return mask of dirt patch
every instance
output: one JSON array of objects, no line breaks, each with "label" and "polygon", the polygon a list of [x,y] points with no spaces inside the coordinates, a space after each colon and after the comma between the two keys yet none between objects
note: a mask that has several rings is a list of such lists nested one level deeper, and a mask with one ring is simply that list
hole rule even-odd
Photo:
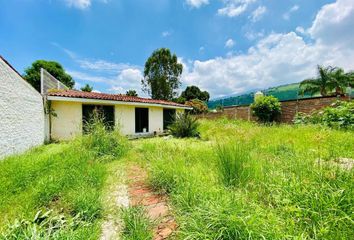
[{"label": "dirt patch", "polygon": [[130,206],[141,206],[145,208],[147,215],[155,224],[154,231],[154,235],[153,239],[158,240],[167,239],[178,227],[176,222],[171,213],[170,208],[167,202],[167,196],[156,193],[147,183],[147,176],[146,172],[141,168],[137,166],[131,166],[128,172],[129,183],[128,186],[128,191],[130,199]]}]

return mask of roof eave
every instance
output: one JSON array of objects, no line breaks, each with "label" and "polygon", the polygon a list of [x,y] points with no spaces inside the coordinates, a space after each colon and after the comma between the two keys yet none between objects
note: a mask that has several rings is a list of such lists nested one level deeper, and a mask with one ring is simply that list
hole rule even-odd
[{"label": "roof eave", "polygon": [[138,106],[151,106],[168,108],[179,109],[185,109],[190,110],[193,108],[186,106],[179,106],[164,104],[152,103],[148,103],[128,101],[108,100],[89,98],[78,98],[72,97],[52,96],[48,95],[46,100],[57,101],[76,102],[85,103],[102,104],[123,105],[128,105],[133,106],[131,105]]}]

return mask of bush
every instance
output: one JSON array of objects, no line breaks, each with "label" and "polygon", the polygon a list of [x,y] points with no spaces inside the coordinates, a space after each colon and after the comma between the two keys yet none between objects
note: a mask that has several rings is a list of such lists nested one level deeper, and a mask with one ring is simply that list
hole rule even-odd
[{"label": "bush", "polygon": [[194,114],[199,114],[204,113],[208,111],[208,107],[205,102],[202,101],[197,99],[195,99],[185,102],[185,105],[187,105],[193,108],[194,109],[190,112]]},{"label": "bush", "polygon": [[119,130],[116,129],[112,131],[108,130],[104,123],[103,119],[98,117],[94,117],[92,121],[86,126],[87,135],[83,136],[82,142],[83,146],[89,150],[93,151],[97,156],[114,157],[114,158],[121,157],[127,150],[128,146],[128,142],[126,138],[120,135]]},{"label": "bush", "polygon": [[330,106],[323,109],[310,114],[299,113],[295,116],[294,121],[295,124],[322,124],[335,129],[341,129],[354,130],[354,102],[352,101],[348,102],[344,101],[337,101]]},{"label": "bush", "polygon": [[272,96],[259,96],[253,104],[251,104],[251,108],[255,116],[258,117],[258,120],[264,123],[269,122],[271,122],[275,121],[280,114],[281,112],[281,105],[277,98],[276,98]]},{"label": "bush", "polygon": [[172,135],[179,138],[194,137],[198,137],[199,133],[197,129],[199,125],[197,121],[197,119],[186,113],[182,113],[184,114],[177,114],[175,122],[171,124],[168,128]]},{"label": "bush", "polygon": [[252,163],[253,163],[250,153],[250,148],[246,145],[239,143],[230,142],[225,144],[218,146],[216,150],[218,158],[217,163],[217,169],[220,177],[222,181],[225,186],[237,186],[250,180],[253,175],[256,171]]}]

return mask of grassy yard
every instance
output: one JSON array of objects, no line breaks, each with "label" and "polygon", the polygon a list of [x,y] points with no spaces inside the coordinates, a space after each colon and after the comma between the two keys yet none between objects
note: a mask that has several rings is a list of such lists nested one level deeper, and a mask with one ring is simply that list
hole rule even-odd
[{"label": "grassy yard", "polygon": [[[250,123],[221,119],[216,121],[203,120],[200,125],[201,139],[171,139],[159,138],[135,140],[128,144],[122,139],[90,136],[67,143],[53,144],[37,148],[22,155],[11,157],[0,162],[0,235],[11,233],[21,239],[32,232],[53,227],[52,237],[59,239],[98,239],[105,206],[102,200],[108,179],[109,184],[113,184],[112,176],[117,168],[122,169],[128,164],[139,164],[148,171],[150,184],[157,190],[168,194],[179,228],[175,238],[181,239],[354,239],[354,169],[349,170],[349,165],[337,162],[354,160],[354,140],[353,133],[326,129],[318,126],[263,126]],[[149,225],[141,212],[133,209],[128,209],[121,217],[127,225],[124,231],[126,239],[140,239],[131,236],[152,236],[146,233]],[[39,220],[31,221],[40,209],[43,213],[52,210],[48,217],[40,215]],[[43,230],[40,236],[47,236],[48,231]],[[130,144],[130,153],[124,155]],[[14,219],[23,220],[16,223]]]},{"label": "grassy yard", "polygon": [[201,125],[201,140],[188,139],[184,140],[180,139],[165,140],[160,138],[137,141],[135,147],[142,157],[140,161],[149,171],[151,184],[155,189],[169,194],[180,227],[177,238],[182,239],[316,239],[354,239],[354,185],[353,170],[347,170],[335,161],[341,158],[354,158],[354,138],[352,132],[343,132],[325,129],[318,126],[260,126],[249,123],[225,120],[203,121]]}]

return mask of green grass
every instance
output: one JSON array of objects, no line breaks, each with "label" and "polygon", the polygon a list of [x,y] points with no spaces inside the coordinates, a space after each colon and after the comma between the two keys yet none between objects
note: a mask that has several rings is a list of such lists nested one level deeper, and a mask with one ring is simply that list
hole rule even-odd
[{"label": "green grass", "polygon": [[150,240],[153,238],[152,233],[151,227],[152,225],[150,221],[147,217],[145,212],[143,208],[137,207],[129,207],[131,208],[124,209],[123,212],[122,217],[123,215],[124,228],[122,233],[123,239],[128,240]]},{"label": "green grass", "polygon": [[136,147],[148,171],[151,184],[156,190],[168,193],[178,222],[180,226],[177,236],[178,239],[346,239],[354,239],[354,181],[353,170],[344,170],[334,162],[339,158],[354,158],[354,138],[352,132],[337,131],[315,126],[290,126],[286,125],[264,126],[251,123],[222,119],[215,121],[201,120],[201,140],[189,139],[177,139],[167,140],[159,138],[155,139],[139,140]]},{"label": "green grass", "polygon": [[[125,140],[115,133],[99,133],[94,132],[86,136],[67,143],[52,144],[39,147],[29,151],[24,154],[12,156],[0,161],[0,238],[11,239],[34,238],[67,239],[97,239],[100,233],[100,224],[103,214],[103,209],[101,197],[107,174],[107,163],[123,155],[128,147]],[[38,211],[46,212],[50,210],[50,216],[46,217],[49,223],[43,225],[43,220],[34,220]],[[58,222],[57,227],[52,227],[50,222]]]}]

